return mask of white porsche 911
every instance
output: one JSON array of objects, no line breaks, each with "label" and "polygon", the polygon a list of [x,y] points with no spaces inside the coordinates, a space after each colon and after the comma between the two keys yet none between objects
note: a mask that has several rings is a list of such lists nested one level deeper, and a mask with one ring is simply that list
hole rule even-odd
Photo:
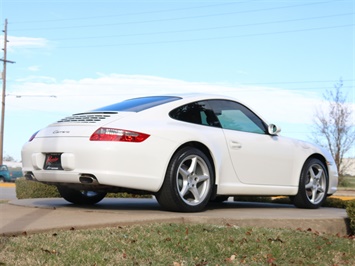
[{"label": "white porsche 911", "polygon": [[87,112],[75,114],[60,120],[35,133],[23,147],[22,152],[23,171],[27,179],[57,186],[60,195],[69,202],[76,204],[94,204],[103,199],[108,192],[128,192],[138,194],[144,193],[154,194],[158,202],[164,209],[172,211],[193,212],[203,210],[209,201],[222,201],[233,195],[280,195],[289,196],[295,205],[302,208],[319,208],[327,197],[337,191],[338,175],[334,160],[326,150],[309,143],[279,136],[280,129],[273,124],[268,124],[245,105],[229,97],[199,94],[184,95],[140,97],[128,100]]}]

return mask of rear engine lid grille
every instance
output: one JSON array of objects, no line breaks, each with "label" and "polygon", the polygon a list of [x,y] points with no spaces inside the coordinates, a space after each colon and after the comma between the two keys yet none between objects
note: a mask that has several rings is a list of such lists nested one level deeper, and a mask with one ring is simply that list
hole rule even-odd
[{"label": "rear engine lid grille", "polygon": [[96,123],[104,120],[111,117],[111,114],[117,114],[115,113],[87,113],[83,114],[75,114],[71,116],[67,117],[64,118],[56,122],[59,123]]}]

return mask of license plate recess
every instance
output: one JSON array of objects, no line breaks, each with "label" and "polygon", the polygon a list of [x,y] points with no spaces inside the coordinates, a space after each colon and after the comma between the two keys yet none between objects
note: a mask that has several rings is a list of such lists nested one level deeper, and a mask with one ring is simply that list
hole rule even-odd
[{"label": "license plate recess", "polygon": [[61,153],[48,153],[50,154],[46,154],[46,157],[44,166],[44,170],[63,170],[61,162]]}]

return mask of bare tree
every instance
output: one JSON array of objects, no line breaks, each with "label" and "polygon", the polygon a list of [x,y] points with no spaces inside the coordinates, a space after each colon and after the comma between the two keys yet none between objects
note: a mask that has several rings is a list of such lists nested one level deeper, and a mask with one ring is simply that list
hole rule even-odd
[{"label": "bare tree", "polygon": [[323,96],[326,103],[326,108],[317,108],[314,118],[314,125],[313,138],[316,143],[328,149],[331,153],[334,159],[339,172],[340,178],[346,174],[346,170],[350,167],[350,163],[345,163],[343,159],[345,155],[353,146],[355,142],[355,129],[353,123],[354,120],[352,112],[351,106],[347,101],[347,96],[342,92],[343,84],[342,80],[335,84],[333,90],[327,90]]},{"label": "bare tree", "polygon": [[10,155],[6,154],[3,158],[3,161],[9,161],[13,162],[16,160]]}]

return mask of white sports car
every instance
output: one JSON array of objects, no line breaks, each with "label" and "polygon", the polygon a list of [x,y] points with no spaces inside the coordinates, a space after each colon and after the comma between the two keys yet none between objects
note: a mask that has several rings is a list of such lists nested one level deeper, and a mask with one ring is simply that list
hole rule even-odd
[{"label": "white sports car", "polygon": [[289,195],[296,207],[307,208],[319,208],[328,196],[337,191],[338,175],[333,158],[326,150],[309,143],[279,136],[280,129],[272,124],[268,124],[258,115],[245,105],[229,97],[199,94],[184,95],[140,97],[128,100],[87,112],[75,114],[60,120],[35,133],[23,147],[22,152],[23,171],[28,179],[57,186],[59,192],[64,199],[75,204],[95,204],[104,198],[107,192],[153,193],[163,209],[172,211],[193,212],[203,210],[209,201],[222,201],[233,195]]}]

